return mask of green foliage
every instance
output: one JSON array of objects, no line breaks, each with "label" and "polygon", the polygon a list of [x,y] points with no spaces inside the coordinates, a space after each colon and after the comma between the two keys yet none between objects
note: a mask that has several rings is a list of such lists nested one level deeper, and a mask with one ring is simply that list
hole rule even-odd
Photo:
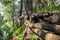
[{"label": "green foliage", "polygon": [[34,34],[34,36],[33,34],[30,38],[30,40],[37,40],[38,36]]},{"label": "green foliage", "polygon": [[24,29],[24,25],[22,24],[21,26],[17,28],[17,26],[15,29],[13,33],[13,36],[18,35],[22,33]]},{"label": "green foliage", "polygon": [[58,6],[50,5],[52,6],[48,6],[42,9],[37,10],[37,12],[40,12],[38,13],[43,12],[51,12],[56,11],[60,11],[60,5]]},{"label": "green foliage", "polygon": [[[13,0],[1,0],[2,5],[4,5],[4,9],[3,13],[4,11],[3,20],[0,20],[1,21],[0,24],[0,30],[3,30],[1,32],[2,36],[1,34],[2,37],[0,39],[2,38],[2,40],[6,39],[4,40],[10,40],[12,36],[15,29],[14,28],[16,27],[13,27],[12,16],[12,12],[14,12],[14,11],[17,7],[18,6],[13,3]],[[14,7],[13,8],[13,6],[14,6]],[[13,9],[14,9],[14,10],[13,11]],[[1,18],[2,18],[2,17],[1,16]],[[4,35],[4,33],[5,33],[5,34]]]},{"label": "green foliage", "polygon": [[17,40],[23,40],[23,36],[24,35],[20,34],[19,33],[18,38]]},{"label": "green foliage", "polygon": [[[30,39],[31,40],[38,40],[36,39],[38,38],[35,34],[31,36]],[[24,35],[20,34],[19,33],[18,38],[17,40],[23,40],[23,36]]]},{"label": "green foliage", "polygon": [[[57,0],[37,0],[36,6],[35,9],[34,9],[36,12],[41,13],[41,12],[53,12],[53,11],[59,11],[60,10],[60,5],[58,5],[58,3],[56,3]],[[57,5],[57,6],[56,5]]]},{"label": "green foliage", "polygon": [[12,4],[12,0],[1,0],[1,1],[5,6],[10,4],[11,2]]}]

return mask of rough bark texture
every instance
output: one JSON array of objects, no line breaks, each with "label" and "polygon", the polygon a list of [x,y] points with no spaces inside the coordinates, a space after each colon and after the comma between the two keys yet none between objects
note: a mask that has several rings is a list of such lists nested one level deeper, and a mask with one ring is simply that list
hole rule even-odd
[{"label": "rough bark texture", "polygon": [[60,40],[60,36],[55,34],[49,33],[45,36],[45,40]]},{"label": "rough bark texture", "polygon": [[[28,15],[24,22],[25,27],[27,27],[27,29],[26,30],[25,33],[26,33],[25,36],[26,39],[29,39],[32,34],[36,34],[40,40],[42,38],[42,40],[55,40],[56,39],[56,40],[60,40],[59,38],[60,38],[59,34],[60,35],[60,21],[59,20],[60,20],[60,16],[59,16],[60,14],[59,13],[44,13],[44,14],[35,14],[35,15],[31,15],[31,17],[29,18],[29,20],[28,20]],[[29,31],[29,30],[31,30]],[[31,35],[29,36],[29,35]],[[27,34],[27,35],[26,34]],[[50,36],[49,36],[50,35]],[[49,36],[49,37],[48,37]]]},{"label": "rough bark texture", "polygon": [[33,11],[33,3],[32,5],[33,1],[31,0],[25,0],[25,6],[26,14],[30,14],[31,15]]},{"label": "rough bark texture", "polygon": [[[59,18],[60,14],[60,13],[46,13],[36,14],[32,14],[33,10],[33,4],[32,6],[33,1],[31,0],[25,0],[25,5],[26,15],[24,17],[24,23],[25,27],[24,34],[24,39],[22,40],[29,40],[30,36],[34,34],[36,34],[38,36],[38,40],[50,40],[49,38],[51,38],[51,40],[55,40],[54,39],[56,38],[55,35],[54,36],[53,34],[59,35],[60,35],[60,16]],[[52,37],[53,36],[55,38],[52,39]],[[49,33],[54,33],[52,34],[48,34]],[[52,35],[49,37],[47,36]],[[60,38],[56,39],[57,40]],[[43,2],[43,4],[44,4],[44,3]]]}]

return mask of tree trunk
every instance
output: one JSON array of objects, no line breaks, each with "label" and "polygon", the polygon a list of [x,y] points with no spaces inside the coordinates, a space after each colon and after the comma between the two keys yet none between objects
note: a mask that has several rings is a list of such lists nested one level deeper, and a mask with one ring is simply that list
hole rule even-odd
[{"label": "tree trunk", "polygon": [[31,15],[33,11],[33,0],[26,0],[25,2],[25,6],[26,14],[30,14]]}]

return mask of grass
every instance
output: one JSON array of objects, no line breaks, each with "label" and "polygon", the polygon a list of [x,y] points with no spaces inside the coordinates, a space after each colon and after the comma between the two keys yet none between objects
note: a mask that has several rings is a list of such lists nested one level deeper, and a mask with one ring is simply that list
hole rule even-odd
[{"label": "grass", "polygon": [[[32,35],[30,38],[30,40],[37,40],[37,36],[36,35]],[[23,35],[21,34],[19,35],[17,40],[23,40]]]}]

